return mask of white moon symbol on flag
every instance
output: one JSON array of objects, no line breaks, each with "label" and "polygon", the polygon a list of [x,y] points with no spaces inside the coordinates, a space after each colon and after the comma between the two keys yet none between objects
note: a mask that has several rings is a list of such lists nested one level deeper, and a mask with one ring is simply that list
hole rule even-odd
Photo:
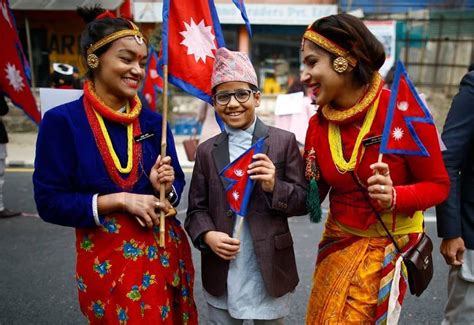
[{"label": "white moon symbol on flag", "polygon": [[397,108],[401,111],[407,111],[409,106],[408,102],[404,101],[402,101],[397,103]]},{"label": "white moon symbol on flag", "polygon": [[242,177],[244,174],[243,170],[241,169],[236,169],[235,171],[234,169],[234,174],[238,177]]}]

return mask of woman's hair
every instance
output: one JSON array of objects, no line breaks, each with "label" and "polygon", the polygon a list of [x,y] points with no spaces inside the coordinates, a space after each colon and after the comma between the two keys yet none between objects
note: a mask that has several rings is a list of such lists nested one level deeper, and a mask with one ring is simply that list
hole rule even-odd
[{"label": "woman's hair", "polygon": [[[105,11],[99,4],[91,7],[78,7],[76,11],[83,19],[87,24],[81,36],[80,47],[83,61],[85,62],[87,55],[87,49],[93,44],[107,36],[117,31],[131,29],[131,26],[128,20],[121,18],[103,17],[105,18],[95,19],[101,14],[105,12]],[[101,47],[94,52],[98,56],[99,56],[108,50],[112,43],[110,43]],[[89,69],[86,76],[91,80],[93,77],[93,72]],[[87,64],[83,65],[87,67]]]},{"label": "woman's hair", "polygon": [[[361,20],[349,14],[342,13],[325,17],[317,20],[312,24],[310,28],[320,34],[332,41],[347,51],[357,60],[357,64],[353,71],[354,81],[361,84],[365,84],[370,83],[374,72],[378,71],[385,61],[385,54],[383,45],[377,39],[369,30]],[[337,57],[333,54],[328,52],[334,60]]]}]

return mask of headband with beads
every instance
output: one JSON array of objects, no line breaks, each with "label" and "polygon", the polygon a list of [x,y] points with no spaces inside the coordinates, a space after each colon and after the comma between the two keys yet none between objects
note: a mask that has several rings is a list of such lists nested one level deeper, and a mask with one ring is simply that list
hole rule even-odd
[{"label": "headband with beads", "polygon": [[[130,25],[132,29],[120,30],[115,32],[108,35],[96,42],[90,45],[87,51],[87,64],[90,69],[96,69],[99,65],[99,61],[98,56],[94,52],[105,45],[110,43],[120,38],[128,36],[133,36],[138,44],[143,44],[146,40],[143,35],[140,31],[138,27],[131,21],[127,21]],[[116,18],[110,11],[106,11],[95,18],[97,19],[112,18]]]},{"label": "headband with beads", "polygon": [[337,57],[333,62],[333,68],[336,72],[341,73],[347,70],[348,66],[349,65],[353,67],[357,66],[357,61],[354,57],[350,55],[348,51],[344,49],[332,41],[328,39],[322,35],[309,28],[304,32],[303,38],[311,41],[324,49],[337,56]]}]

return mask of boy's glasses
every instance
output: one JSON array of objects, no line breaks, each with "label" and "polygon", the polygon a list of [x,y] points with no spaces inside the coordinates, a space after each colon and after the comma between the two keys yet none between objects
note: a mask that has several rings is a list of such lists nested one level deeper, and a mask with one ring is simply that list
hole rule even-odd
[{"label": "boy's glasses", "polygon": [[227,105],[230,101],[232,96],[240,103],[242,104],[248,101],[252,93],[254,94],[257,92],[249,89],[237,89],[233,92],[221,92],[214,95],[213,98],[214,102],[220,105]]}]

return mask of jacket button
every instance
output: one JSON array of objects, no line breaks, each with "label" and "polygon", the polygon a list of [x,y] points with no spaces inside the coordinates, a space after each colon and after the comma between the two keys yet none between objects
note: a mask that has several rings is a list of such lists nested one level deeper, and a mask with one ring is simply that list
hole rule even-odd
[{"label": "jacket button", "polygon": [[228,217],[233,217],[234,214],[232,210],[228,210],[226,214],[227,214]]}]

